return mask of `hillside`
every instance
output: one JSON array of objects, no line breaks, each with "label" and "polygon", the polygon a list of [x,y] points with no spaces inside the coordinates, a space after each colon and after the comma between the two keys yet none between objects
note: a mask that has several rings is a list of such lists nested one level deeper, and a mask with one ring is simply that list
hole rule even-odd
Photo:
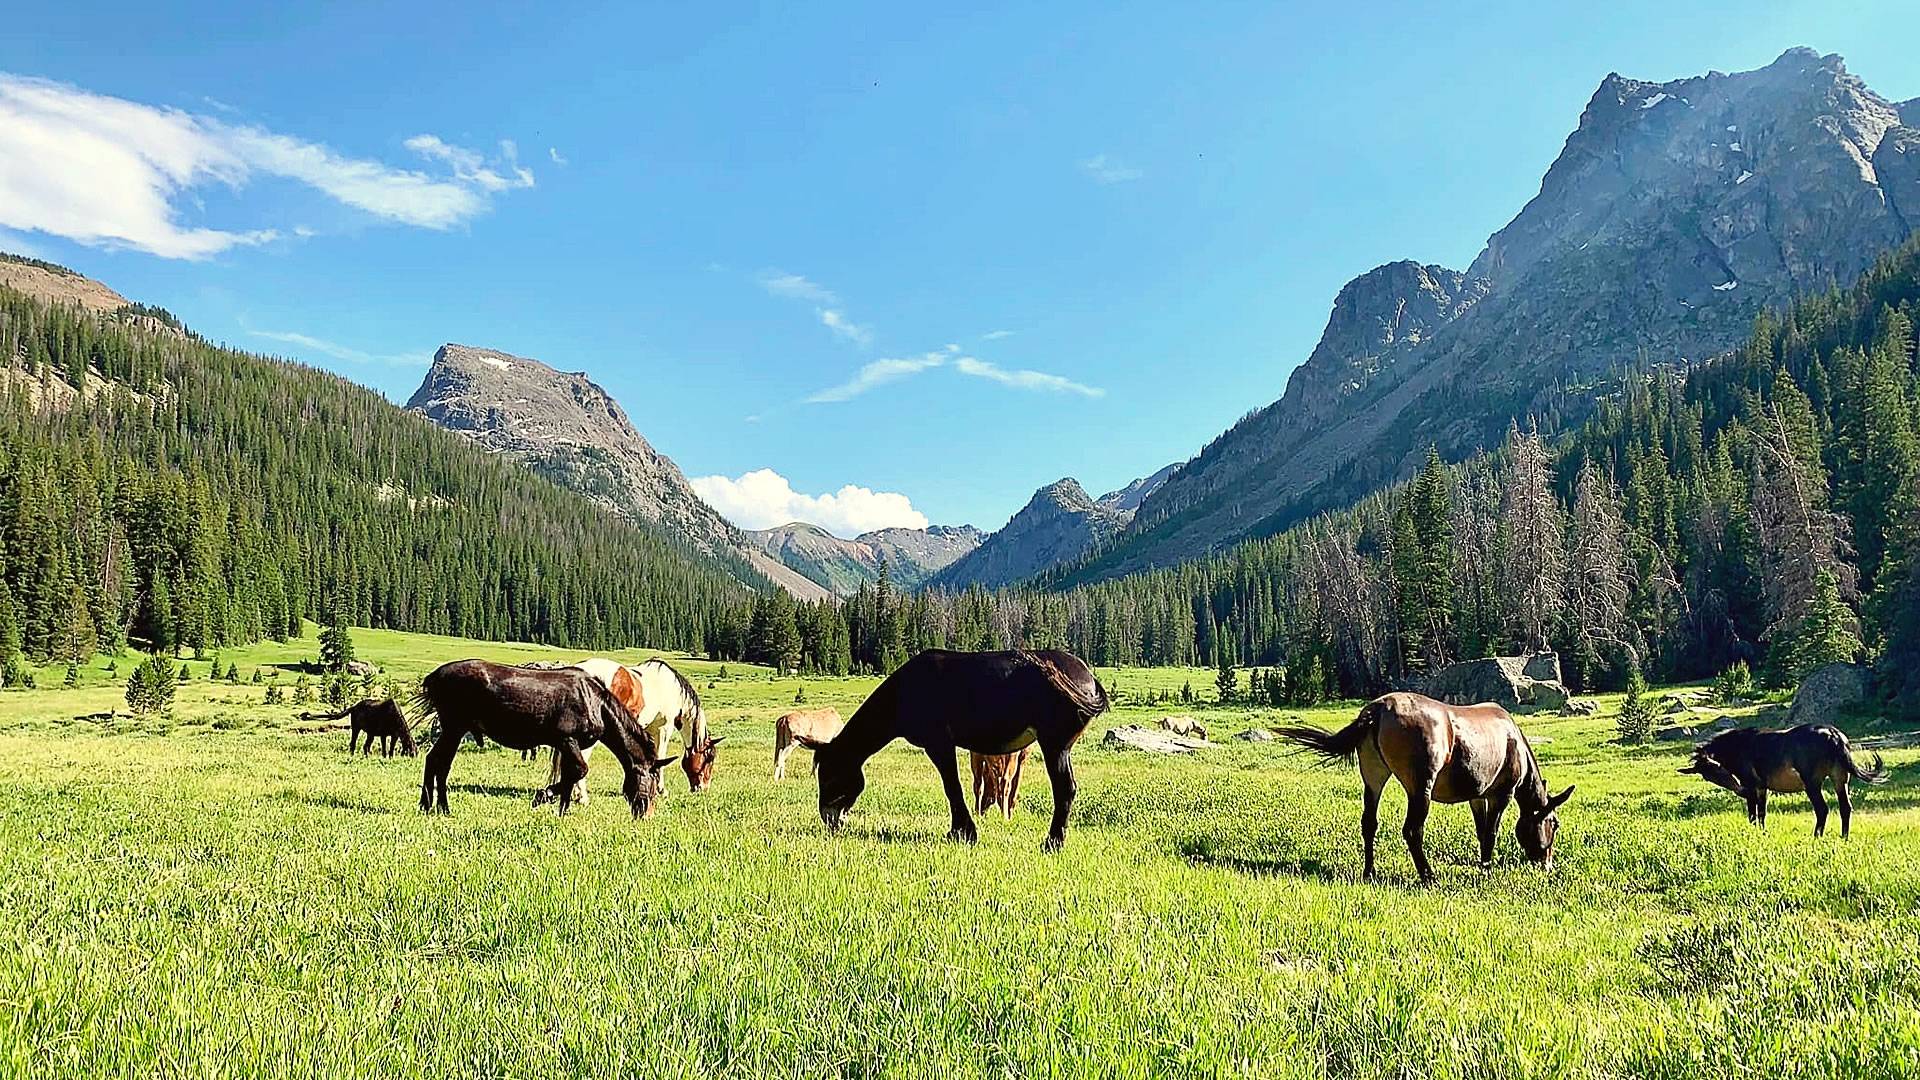
[{"label": "hillside", "polygon": [[1003,527],[990,535],[974,550],[931,577],[929,584],[954,591],[976,585],[995,588],[1020,582],[1054,566],[1080,558],[1118,534],[1132,514],[1107,503],[1126,498],[1118,492],[1097,501],[1089,496],[1075,479],[1064,478],[1039,490]]},{"label": "hillside", "polygon": [[[105,302],[75,308],[0,287],[0,370],[13,391],[0,395],[0,637],[34,657],[84,655],[129,637],[204,650],[279,635],[335,609],[358,624],[582,646],[636,644],[694,649],[749,596],[741,567],[713,558],[657,529],[620,521],[586,500],[402,411],[370,390],[314,369],[210,345],[191,335],[97,314]],[[104,285],[63,281],[75,296],[106,297]]]},{"label": "hillside", "polygon": [[1920,153],[1912,103],[1895,107],[1847,71],[1841,58],[1793,48],[1765,69],[1653,83],[1611,74],[1601,83],[1536,195],[1464,271],[1400,261],[1369,271],[1342,289],[1319,344],[1289,378],[1285,395],[1219,436],[1144,503],[1125,533],[1077,576],[1085,581],[1186,559],[1283,528],[1323,508],[1340,506],[1409,473],[1430,444],[1453,460],[1498,441],[1514,418],[1543,414],[1576,423],[1613,373],[1643,361],[1700,362],[1743,340],[1757,312],[1855,277],[1920,225]]},{"label": "hillside", "polygon": [[564,373],[538,361],[490,349],[448,344],[439,349],[407,408],[488,450],[511,457],[558,484],[637,521],[657,525],[700,552],[739,567],[743,580],[761,576],[778,584],[802,599],[824,599],[828,591],[768,556],[695,494],[678,466],[644,439],[615,400],[583,373]]},{"label": "hillside", "polygon": [[745,532],[746,537],[779,562],[840,596],[850,596],[862,585],[877,582],[883,564],[893,584],[906,589],[915,588],[935,573],[978,547],[985,535],[972,526],[931,526],[925,529],[893,528],[874,530],[847,541],[811,524],[791,523],[777,528]]}]

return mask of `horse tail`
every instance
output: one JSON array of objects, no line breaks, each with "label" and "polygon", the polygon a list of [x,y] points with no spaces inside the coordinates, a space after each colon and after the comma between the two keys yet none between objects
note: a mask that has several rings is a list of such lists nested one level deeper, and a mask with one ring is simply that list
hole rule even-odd
[{"label": "horse tail", "polygon": [[405,740],[411,745],[413,738],[413,733],[429,723],[438,721],[438,708],[432,697],[431,686],[439,672],[436,670],[425,678],[414,692],[408,696],[403,707],[403,729],[406,733]]},{"label": "horse tail", "polygon": [[1034,652],[1021,650],[1019,654],[1024,660],[1038,668],[1054,688],[1067,698],[1081,716],[1091,719],[1107,711],[1110,706],[1110,700],[1104,687],[1088,667],[1086,684],[1070,676],[1055,662]]},{"label": "horse tail", "polygon": [[1321,757],[1324,764],[1352,760],[1361,746],[1377,730],[1380,702],[1376,701],[1364,706],[1355,720],[1337,731],[1331,731],[1310,725],[1293,725],[1276,727],[1271,730],[1279,738]]},{"label": "horse tail", "polygon": [[1889,772],[1880,754],[1869,751],[1863,756],[1867,763],[1863,769],[1861,763],[1863,759],[1862,755],[1856,755],[1849,744],[1843,743],[1843,761],[1850,775],[1855,779],[1868,784],[1884,784],[1889,778]]}]

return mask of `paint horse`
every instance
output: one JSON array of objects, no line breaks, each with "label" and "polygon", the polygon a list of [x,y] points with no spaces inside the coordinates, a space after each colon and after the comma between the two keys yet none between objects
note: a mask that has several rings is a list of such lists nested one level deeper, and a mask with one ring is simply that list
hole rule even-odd
[{"label": "paint horse", "polygon": [[469,734],[481,735],[511,749],[551,746],[561,774],[549,790],[564,815],[588,769],[585,748],[604,741],[625,771],[623,792],[636,819],[650,815],[659,790],[661,771],[674,759],[660,757],[651,733],[639,725],[602,682],[579,669],[535,670],[474,659],[450,662],[432,671],[423,681],[418,700],[425,714],[439,718],[439,735],[426,757],[420,796],[421,811],[447,813],[447,777],[461,740]]},{"label": "paint horse", "polygon": [[1357,760],[1365,790],[1362,815],[1365,879],[1375,878],[1375,841],[1380,797],[1388,779],[1397,779],[1408,794],[1408,810],[1402,832],[1422,883],[1434,880],[1424,849],[1424,828],[1432,803],[1472,803],[1483,868],[1490,867],[1501,818],[1510,801],[1519,804],[1516,838],[1528,859],[1550,868],[1558,823],[1555,811],[1573,794],[1573,787],[1551,797],[1532,749],[1512,717],[1494,703],[1456,707],[1414,693],[1390,693],[1365,705],[1355,721],[1335,733],[1305,725],[1274,728],[1275,734],[1329,761]]},{"label": "paint horse", "polygon": [[837,830],[865,786],[864,763],[897,737],[924,750],[940,774],[952,814],[949,838],[973,843],[978,835],[958,773],[957,748],[993,755],[1012,754],[1038,742],[1054,793],[1054,815],[1043,850],[1058,850],[1064,843],[1068,816],[1077,791],[1070,751],[1093,717],[1108,709],[1108,696],[1088,665],[1073,654],[1058,650],[990,652],[927,650],[916,655],[879,685],[831,742],[801,741],[814,750],[819,782],[819,812],[830,831]]},{"label": "paint horse", "polygon": [[[648,730],[663,755],[678,733],[683,747],[680,759],[692,791],[702,791],[710,784],[719,744],[725,738],[709,736],[704,711],[697,693],[685,677],[665,662],[654,658],[632,667],[604,658],[592,658],[573,665],[601,682],[624,705],[639,725]],[[556,760],[549,774],[549,787],[536,795],[536,806],[551,798],[552,785],[559,781],[560,763]],[[574,799],[584,802],[587,794],[583,785],[574,791]]]}]

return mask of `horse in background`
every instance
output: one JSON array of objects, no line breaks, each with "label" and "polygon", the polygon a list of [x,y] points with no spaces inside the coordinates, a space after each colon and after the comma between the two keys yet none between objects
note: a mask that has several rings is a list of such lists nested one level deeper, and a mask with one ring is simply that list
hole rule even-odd
[{"label": "horse in background", "polygon": [[603,741],[626,772],[623,790],[635,818],[649,817],[659,790],[661,770],[674,759],[660,757],[652,737],[599,680],[579,669],[542,671],[478,660],[461,660],[442,665],[423,679],[419,699],[424,713],[439,717],[439,734],[425,761],[420,801],[421,811],[447,813],[447,775],[462,738],[477,733],[514,750],[551,746],[561,776],[547,791],[564,815],[588,769],[585,748]]},{"label": "horse in background", "polygon": [[1738,728],[1721,733],[1696,749],[1692,763],[1678,770],[1681,774],[1695,774],[1744,798],[1751,824],[1765,826],[1769,793],[1806,792],[1815,812],[1814,836],[1823,836],[1829,812],[1821,785],[1830,780],[1834,784],[1839,808],[1843,840],[1849,836],[1851,812],[1850,781],[1857,780],[1869,784],[1885,783],[1888,773],[1879,754],[1870,754],[1870,763],[1863,768],[1844,733],[1827,724],[1806,724],[1783,730]]},{"label": "horse in background", "polygon": [[[640,726],[649,731],[659,752],[664,754],[677,732],[684,746],[680,759],[692,792],[700,792],[710,785],[721,737],[710,737],[703,707],[695,689],[675,668],[656,658],[631,667],[607,658],[590,658],[573,666],[601,682],[621,703]],[[551,797],[548,793],[560,778],[560,764],[557,759],[550,770],[549,787],[536,796],[537,805]],[[584,802],[587,794],[583,784],[574,791],[574,799]]]},{"label": "horse in background", "polygon": [[350,730],[349,755],[355,754],[357,741],[365,737],[363,756],[371,754],[375,737],[380,738],[382,757],[392,757],[397,743],[400,753],[410,757],[416,755],[417,749],[409,724],[401,707],[391,699],[367,698],[336,712],[326,714],[300,713],[301,720],[335,721],[345,716],[349,721]]},{"label": "horse in background", "polygon": [[1024,747],[1013,754],[991,755],[970,751],[976,814],[986,815],[990,809],[999,809],[1006,820],[1011,820],[1016,803],[1021,771],[1028,748]]},{"label": "horse in background", "polygon": [[832,741],[800,740],[814,750],[819,782],[819,812],[828,829],[836,831],[865,787],[864,763],[898,737],[924,750],[941,776],[952,814],[949,838],[974,843],[978,836],[958,774],[957,749],[995,755],[1012,754],[1038,741],[1049,774],[1056,807],[1043,850],[1056,851],[1064,844],[1067,821],[1077,788],[1069,752],[1092,719],[1109,708],[1108,696],[1089,666],[1073,654],[1058,650],[989,652],[925,650],[882,681]]},{"label": "horse in background", "polygon": [[1479,841],[1482,868],[1490,867],[1501,818],[1511,800],[1519,805],[1515,836],[1527,858],[1550,869],[1558,823],[1556,811],[1573,794],[1573,787],[1550,796],[1531,746],[1509,713],[1495,704],[1455,707],[1417,694],[1391,693],[1366,704],[1354,721],[1336,733],[1305,725],[1274,728],[1275,735],[1319,755],[1327,761],[1357,760],[1365,790],[1362,815],[1365,880],[1375,879],[1375,841],[1380,797],[1388,779],[1397,779],[1408,794],[1407,817],[1402,831],[1422,883],[1434,880],[1424,849],[1424,828],[1432,803],[1471,802]]},{"label": "horse in background", "polygon": [[808,745],[802,740],[809,740],[815,745],[830,742],[845,727],[845,722],[834,708],[795,710],[776,719],[774,729],[773,779],[784,779],[786,760],[797,746]]}]

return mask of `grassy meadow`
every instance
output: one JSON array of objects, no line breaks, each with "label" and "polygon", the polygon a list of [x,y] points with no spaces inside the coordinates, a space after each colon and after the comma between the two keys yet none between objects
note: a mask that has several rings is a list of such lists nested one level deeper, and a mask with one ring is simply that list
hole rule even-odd
[{"label": "grassy meadow", "polygon": [[[802,750],[788,781],[770,781],[771,720],[796,697],[850,712],[876,680],[773,678],[765,669],[684,660],[725,743],[712,791],[693,797],[678,769],[653,820],[628,821],[611,760],[597,754],[592,802],[564,820],[528,804],[546,769],[499,748],[463,748],[452,769],[450,818],[415,812],[420,759],[348,758],[345,731],[313,731],[251,684],[210,683],[198,662],[168,718],[130,719],[120,697],[131,660],[111,677],[98,660],[70,690],[50,668],[36,690],[0,693],[0,989],[0,1075],[28,1077],[831,1076],[1420,1076],[1920,1076],[1920,754],[1863,717],[1855,738],[1884,742],[1895,780],[1858,797],[1853,839],[1815,838],[1805,798],[1777,796],[1766,832],[1749,827],[1736,797],[1675,773],[1688,744],[1616,745],[1610,697],[1595,718],[1525,717],[1551,784],[1576,783],[1551,874],[1523,865],[1506,821],[1494,871],[1478,871],[1468,808],[1436,807],[1427,839],[1440,883],[1419,889],[1398,830],[1404,799],[1392,788],[1382,811],[1382,885],[1359,884],[1359,781],[1351,769],[1317,770],[1276,746],[1226,738],[1291,716],[1340,725],[1353,706],[1299,712],[1147,705],[1144,698],[1187,681],[1210,699],[1211,671],[1103,671],[1121,701],[1077,750],[1081,791],[1065,852],[1039,854],[1051,802],[1044,772],[1031,760],[1014,820],[983,820],[977,847],[951,844],[936,776],[922,754],[898,743],[869,766],[870,786],[838,838],[824,834]],[[360,630],[358,654],[407,679],[458,656],[572,658],[553,650]],[[1223,745],[1182,760],[1102,748],[1105,727],[1193,712]],[[311,638],[223,653],[243,674],[313,657]]]}]

